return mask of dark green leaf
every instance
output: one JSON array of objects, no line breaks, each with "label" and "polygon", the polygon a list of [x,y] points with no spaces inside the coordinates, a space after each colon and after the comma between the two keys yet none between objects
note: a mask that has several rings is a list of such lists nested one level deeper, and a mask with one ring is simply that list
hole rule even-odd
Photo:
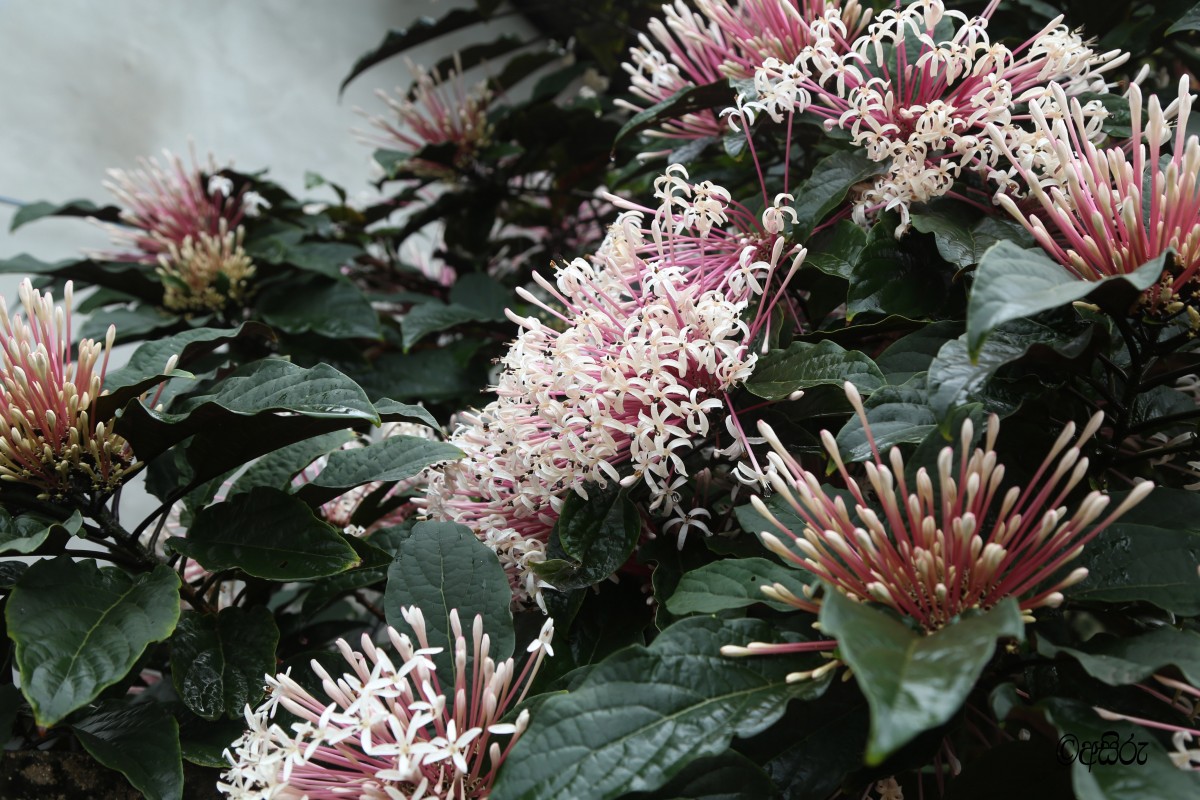
[{"label": "dark green leaf", "polygon": [[824,231],[809,244],[808,251],[804,264],[815,268],[825,273],[848,281],[852,279],[854,269],[866,244],[867,234],[861,227],[847,220],[843,220],[830,230]]},{"label": "dark green leaf", "polygon": [[9,231],[15,231],[22,226],[42,218],[51,216],[93,217],[106,222],[119,222],[119,208],[115,206],[98,207],[91,200],[77,199],[60,204],[43,201],[24,204],[14,214]]},{"label": "dark green leaf", "polygon": [[546,561],[534,566],[536,573],[561,592],[590,586],[606,578],[627,561],[637,543],[641,530],[641,523],[636,508],[618,484],[612,482],[604,489],[592,484],[588,484],[589,499],[585,500],[573,491],[567,495],[554,529]]},{"label": "dark green leaf", "polygon": [[[778,494],[773,494],[764,501],[768,509],[776,519],[793,533],[799,536],[803,534],[806,524],[802,518],[798,516],[789,504]],[[764,532],[778,533],[774,524],[759,514],[751,504],[735,507],[735,514],[742,529],[746,532],[756,536]]]},{"label": "dark green leaf", "polygon": [[26,254],[19,254],[11,258],[0,260],[0,274],[11,274],[52,277],[118,290],[127,296],[153,305],[162,304],[163,284],[148,266],[140,263],[104,262],[90,260],[68,259],[56,262],[45,262]]},{"label": "dark green leaf", "polygon": [[339,281],[343,278],[342,267],[353,262],[355,258],[363,254],[362,248],[352,245],[333,242],[306,242],[289,246],[276,253],[277,263],[288,263],[307,271],[315,272]]},{"label": "dark green leaf", "polygon": [[65,522],[57,523],[31,515],[20,515],[14,518],[4,508],[0,508],[0,553],[30,554],[39,548],[57,527],[65,536],[75,536],[84,522],[80,514],[77,510]]},{"label": "dark green leaf", "polygon": [[439,431],[441,429],[435,418],[422,406],[408,404],[385,398],[375,401],[374,405],[381,418],[384,422],[391,422],[406,421],[420,423]]},{"label": "dark green leaf", "polygon": [[688,114],[716,107],[724,107],[732,104],[734,98],[732,90],[727,81],[718,81],[700,86],[689,86],[681,89],[670,97],[636,114],[625,123],[618,132],[613,143],[614,147],[627,136],[666,121],[678,119]]},{"label": "dark green leaf", "polygon": [[[166,312],[152,305],[146,304],[139,304],[132,307],[105,309],[102,313],[89,317],[78,329],[77,338],[104,341],[110,325],[115,327],[115,344],[121,344],[145,339],[152,334],[161,335],[160,331],[168,329],[177,329],[182,320],[181,316]],[[123,296],[120,302],[128,302],[131,298]],[[192,324],[199,324],[197,319],[191,319]],[[82,313],[82,309],[77,306],[77,313]]]},{"label": "dark green leaf", "polygon": [[512,655],[515,640],[510,607],[511,591],[507,578],[496,556],[466,527],[452,523],[426,521],[414,526],[411,534],[401,543],[399,555],[388,570],[388,582],[384,598],[384,609],[389,625],[405,628],[401,608],[415,605],[422,610],[431,646],[444,648],[435,658],[439,674],[453,675],[454,638],[450,627],[449,612],[456,608],[463,628],[469,634],[475,615],[482,615],[484,629],[491,638],[491,655],[497,662]]},{"label": "dark green leaf", "polygon": [[264,605],[247,608],[225,608],[216,616],[184,611],[171,641],[171,675],[177,693],[188,708],[203,719],[214,720],[224,715],[231,718],[240,718],[245,705],[257,706],[263,695],[263,675],[275,671],[275,651],[280,636],[271,613]]},{"label": "dark green leaf", "polygon": [[924,731],[946,723],[958,711],[991,657],[998,637],[1023,637],[1021,614],[1015,599],[1007,598],[986,613],[963,618],[934,633],[924,636],[879,610],[849,599],[836,590],[827,592],[820,613],[822,632],[837,639],[839,656],[851,669],[871,708],[871,729],[866,756],[867,764],[876,765]]},{"label": "dark green leaf", "polygon": [[481,315],[480,319],[501,320],[506,319],[505,310],[513,301],[512,292],[493,278],[483,273],[469,273],[459,277],[450,289],[449,300],[452,305],[473,309]]},{"label": "dark green leaf", "polygon": [[851,187],[885,171],[885,164],[870,160],[861,149],[838,151],[822,159],[815,167],[809,179],[796,190],[795,195],[797,199],[793,207],[799,217],[793,228],[793,235],[800,240],[806,239],[820,222],[843,202]]},{"label": "dark green leaf", "polygon": [[1063,653],[1073,658],[1092,676],[1112,686],[1119,686],[1139,683],[1165,666],[1176,666],[1193,686],[1200,686],[1200,632],[1163,627],[1136,636],[1120,637],[1104,634],[1097,635],[1079,647],[1070,647],[1052,644],[1044,635],[1038,637],[1038,652],[1050,658]]},{"label": "dark green leaf", "polygon": [[[1059,759],[1070,758],[1072,780],[1076,797],[1080,800],[1193,800],[1200,795],[1200,773],[1176,768],[1154,735],[1144,728],[1128,722],[1103,720],[1089,707],[1076,701],[1059,698],[1050,698],[1039,703],[1063,736],[1058,751]],[[1112,755],[1118,762],[1105,764],[1096,762],[1097,750],[1093,749],[1081,760],[1080,743],[1093,743],[1098,747],[1115,734],[1118,751]],[[1128,740],[1134,743],[1134,758],[1140,752],[1146,763],[1119,763],[1120,745]]]},{"label": "dark green leaf", "polygon": [[406,351],[423,338],[429,334],[446,330],[465,323],[492,320],[490,315],[470,307],[454,304],[447,305],[439,302],[429,302],[416,305],[406,313],[402,321],[403,345]]},{"label": "dark green leaf", "polygon": [[[125,437],[142,460],[154,459],[169,447],[197,433],[219,431],[219,436],[209,436],[196,445],[209,448],[202,458],[191,456],[193,465],[202,460],[207,468],[197,479],[205,480],[287,443],[342,428],[356,421],[380,422],[378,415],[361,388],[343,374],[322,363],[309,370],[279,359],[264,359],[240,368],[216,385],[208,394],[191,398],[176,412],[156,412],[139,403],[130,404],[118,420],[116,430]],[[280,430],[294,433],[290,441],[276,442],[269,435]]]},{"label": "dark green leaf", "polygon": [[[749,736],[764,729],[781,716],[789,699],[818,697],[828,680],[787,684],[786,675],[795,668],[795,661],[787,658],[730,658],[719,655],[722,645],[744,645],[750,641],[773,641],[774,631],[762,621],[692,617],[668,627],[650,647],[632,646],[620,651],[593,668],[581,685],[567,694],[553,696],[542,705],[507,760],[494,787],[492,796],[523,800],[562,796],[580,800],[606,800],[633,791],[651,791],[663,785],[693,760],[722,753],[734,736]],[[631,702],[631,687],[636,687],[636,702]]]},{"label": "dark green leaf", "polygon": [[352,488],[376,481],[395,482],[414,477],[428,466],[461,458],[464,453],[449,443],[434,441],[414,436],[401,435],[388,437],[365,447],[335,450],[329,455],[326,465],[316,477],[298,490],[297,495],[309,502],[325,502]]},{"label": "dark green leaf", "polygon": [[[1132,509],[1087,546],[1077,562],[1089,570],[1088,578],[1064,592],[1072,600],[1118,603],[1145,601],[1171,612],[1186,616],[1200,615],[1200,576],[1196,573],[1200,560],[1200,497],[1191,491],[1158,487],[1148,499]],[[1124,498],[1123,493],[1114,493],[1111,502],[1114,508]]]},{"label": "dark green leaf", "polygon": [[956,321],[941,321],[922,326],[917,330],[898,339],[875,359],[876,364],[886,377],[890,384],[899,385],[909,382],[917,374],[927,372],[941,347],[951,340],[958,338],[963,332],[963,325]]},{"label": "dark green leaf", "polygon": [[[846,692],[830,692],[815,701],[792,705],[788,717],[779,724],[787,726],[786,746],[762,766],[787,800],[825,800],[833,794],[847,774],[861,767],[868,733],[868,710],[866,701],[859,695],[848,702],[845,698]],[[771,730],[761,736],[775,738]]]},{"label": "dark green leaf", "polygon": [[479,387],[487,382],[486,369],[468,363],[450,348],[438,348],[404,354],[391,354],[376,361],[370,371],[355,375],[372,397],[391,397],[403,400],[421,400],[428,403],[442,402],[466,396],[478,397]]},{"label": "dark green leaf", "polygon": [[313,614],[326,606],[340,596],[360,589],[383,583],[387,577],[388,570],[399,547],[392,548],[384,531],[378,531],[370,536],[369,541],[350,536],[346,539],[354,549],[360,560],[360,564],[340,574],[313,581],[305,595],[301,610],[303,614]]},{"label": "dark green leaf", "polygon": [[1167,253],[1127,274],[1096,281],[1085,281],[1052,260],[1040,249],[1026,250],[1011,242],[1001,241],[985,253],[976,272],[968,306],[967,339],[972,357],[976,359],[987,336],[1003,323],[1066,305],[1093,295],[1097,291],[1115,284],[1124,284],[1131,292],[1129,300],[1155,283],[1161,275]]},{"label": "dark green leaf", "polygon": [[761,592],[762,587],[780,583],[798,597],[804,597],[804,587],[811,582],[811,574],[761,558],[753,557],[720,560],[684,574],[667,603],[668,610],[675,615],[704,614],[745,607],[757,603],[766,603],[782,610],[791,610],[790,606],[770,601]]},{"label": "dark green leaf", "polygon": [[826,340],[815,344],[797,341],[784,350],[774,350],[759,359],[751,378],[746,382],[746,388],[757,396],[772,400],[784,399],[794,391],[825,385],[841,386],[847,381],[851,382],[866,396],[886,383],[883,374],[868,356],[858,350],[846,350],[832,341]]},{"label": "dark green leaf", "polygon": [[307,280],[294,279],[274,286],[260,294],[257,305],[263,320],[268,324],[290,334],[313,333],[332,338],[381,338],[377,314],[361,290],[345,280],[330,280],[316,276]]},{"label": "dark green leaf", "polygon": [[487,18],[476,9],[460,9],[452,10],[438,21],[428,17],[420,17],[409,28],[389,31],[382,42],[375,48],[358,59],[347,76],[342,82],[339,91],[344,92],[345,88],[353,79],[372,66],[418,45],[482,21]]},{"label": "dark green leaf", "polygon": [[8,560],[0,560],[0,589],[6,592],[14,586],[20,577],[28,569],[28,564],[23,562]]},{"label": "dark green leaf", "polygon": [[682,769],[673,779],[656,791],[648,795],[633,795],[627,800],[768,800],[778,795],[766,773],[752,761],[731,748],[718,755],[695,760]]},{"label": "dark green leaf", "polygon": [[244,493],[257,486],[264,486],[284,490],[291,488],[293,478],[318,458],[326,455],[352,440],[353,436],[349,430],[341,430],[306,439],[275,451],[264,456],[244,471],[234,482],[226,494],[225,499],[229,499],[238,494]]},{"label": "dark green leaf", "polygon": [[912,212],[912,224],[917,231],[934,234],[939,254],[949,263],[962,269],[978,264],[987,250],[1000,241],[1018,242],[1029,247],[1034,244],[1032,237],[1016,222],[1006,219],[988,216],[976,221],[963,213],[964,205],[944,203],[924,210]]},{"label": "dark green leaf", "polygon": [[179,800],[183,791],[183,769],[177,722],[158,705],[150,702],[132,703],[127,700],[102,702],[86,717],[72,724],[72,729],[82,745],[101,764],[122,773],[147,800]]},{"label": "dark green leaf", "polygon": [[235,720],[223,719],[212,722],[205,721],[191,715],[186,715],[180,723],[179,737],[183,760],[205,767],[228,769],[229,763],[223,754],[245,730],[245,718]]},{"label": "dark green leaf", "polygon": [[[864,401],[875,446],[883,456],[895,445],[905,443],[920,443],[937,428],[938,418],[930,406],[922,377],[900,386],[883,386]],[[873,452],[861,420],[855,413],[836,436],[839,449],[846,460],[855,462],[871,460]]]},{"label": "dark green leaf", "polygon": [[355,551],[334,528],[315,516],[310,508],[300,499],[270,487],[256,487],[250,491],[209,507],[199,513],[186,537],[170,537],[171,548],[197,561],[209,571],[237,568],[252,576],[277,581],[303,580],[337,574],[355,565],[358,561]]},{"label": "dark green leaf", "polygon": [[1194,30],[1200,30],[1200,4],[1198,4],[1181,17],[1166,30],[1165,35],[1171,35],[1178,32]]},{"label": "dark green leaf", "polygon": [[988,399],[982,393],[987,382],[1001,367],[1022,358],[1033,348],[1037,346],[1049,348],[1067,359],[1080,355],[1090,343],[1093,329],[1089,327],[1072,333],[1067,333],[1028,319],[1013,319],[996,329],[973,358],[968,351],[967,334],[942,346],[929,368],[927,382],[930,405],[941,420],[956,407],[968,402]]},{"label": "dark green leaf", "polygon": [[14,726],[19,712],[24,702],[20,689],[12,683],[0,684],[0,741],[8,742],[12,738]]},{"label": "dark green leaf", "polygon": [[116,409],[164,379],[167,362],[172,356],[178,356],[177,368],[185,368],[189,363],[227,343],[246,336],[273,338],[271,331],[259,323],[247,322],[235,329],[197,328],[168,337],[144,343],[137,348],[124,366],[107,374],[104,387],[109,393],[98,400],[98,413],[101,419],[109,418]]},{"label": "dark green leaf", "polygon": [[5,611],[9,634],[15,644],[23,692],[33,708],[38,725],[49,728],[75,710],[92,701],[104,689],[125,677],[149,644],[169,637],[179,617],[179,577],[165,564],[134,578],[113,567],[99,568],[94,560],[75,561],[64,556],[30,565],[10,595]]},{"label": "dark green leaf", "polygon": [[941,308],[946,293],[945,280],[931,259],[913,251],[910,240],[899,241],[895,237],[896,220],[892,214],[885,214],[875,223],[867,234],[867,241],[854,266],[847,295],[846,319],[851,322],[860,314],[887,316],[896,315],[909,319],[923,319]]}]

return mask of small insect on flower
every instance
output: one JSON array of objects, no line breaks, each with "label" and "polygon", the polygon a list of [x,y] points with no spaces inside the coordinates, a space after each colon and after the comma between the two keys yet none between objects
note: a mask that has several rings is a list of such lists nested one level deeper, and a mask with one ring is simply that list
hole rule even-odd
[{"label": "small insect on flower", "polygon": [[[430,646],[421,609],[413,606],[401,610],[417,641],[389,627],[388,638],[400,660],[395,661],[364,634],[361,653],[342,640],[336,644],[348,663],[345,674],[333,676],[314,660],[311,667],[321,680],[324,697],[314,696],[287,673],[266,677],[271,696],[257,709],[245,708],[248,729],[225,753],[231,765],[217,788],[232,798],[305,798],[312,800],[357,797],[372,800],[468,800],[488,797],[499,768],[529,723],[529,711],[522,711],[511,724],[499,722],[507,712],[521,703],[544,658],[552,655],[553,620],[547,619],[519,676],[512,657],[497,664],[489,654],[490,640],[478,615],[468,633],[463,631],[456,609],[449,613],[454,642],[454,674],[442,685],[432,658],[442,649]],[[274,720],[280,707],[299,719],[286,730]]]},{"label": "small insect on flower", "polygon": [[234,193],[233,180],[218,174],[219,168],[211,156],[205,171],[198,166],[193,152],[191,167],[186,167],[181,159],[165,151],[165,166],[152,159],[142,159],[140,170],[109,170],[110,180],[104,184],[123,207],[120,215],[123,226],[106,226],[115,244],[131,249],[122,252],[101,254],[104,258],[153,264],[164,285],[164,308],[184,312],[221,311],[230,303],[243,303],[256,268],[242,246],[245,234],[242,219],[257,216],[260,208],[270,205],[255,192]]},{"label": "small insect on flower", "polygon": [[85,338],[79,343],[77,358],[72,358],[71,306],[73,297],[72,283],[65,284],[65,308],[56,307],[51,293],[39,294],[27,278],[20,284],[19,295],[26,316],[10,315],[4,298],[0,296],[0,324],[4,338],[0,364],[0,411],[3,415],[3,428],[0,432],[0,480],[22,483],[38,488],[40,498],[61,501],[77,493],[109,494],[139,468],[128,443],[111,430],[111,423],[96,420],[95,401],[101,394],[109,356],[115,337],[115,327],[109,327],[104,345]]}]

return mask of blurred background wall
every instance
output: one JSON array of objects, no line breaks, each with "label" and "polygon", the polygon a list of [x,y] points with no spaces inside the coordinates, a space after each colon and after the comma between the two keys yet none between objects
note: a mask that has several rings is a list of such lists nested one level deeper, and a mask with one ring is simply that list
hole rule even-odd
[{"label": "blurred background wall", "polygon": [[[355,105],[377,114],[384,109],[373,90],[407,87],[411,77],[402,59],[390,59],[358,77],[339,100],[338,87],[360,55],[380,44],[389,29],[405,27],[425,13],[439,16],[456,3],[419,0],[221,0],[0,0],[0,198],[19,201],[90,199],[103,206],[111,199],[101,185],[108,167],[133,168],[140,156],[159,155],[164,148],[186,155],[190,136],[202,160],[210,150],[219,161],[249,172],[269,167],[271,177],[297,196],[330,199],[328,189],[304,190],[304,173],[310,170],[346,187],[351,195],[370,189],[372,149],[357,142],[349,129],[368,127]],[[108,236],[82,219],[45,219],[9,234],[14,205],[0,201],[0,259],[27,252],[46,262],[76,256],[82,248],[104,248]],[[447,37],[410,52],[413,60],[430,65],[480,32],[468,30],[458,37]],[[148,511],[155,505],[134,483],[124,499],[136,511]],[[0,275],[0,291],[13,307],[20,276]],[[493,24],[493,35],[518,28],[511,17]],[[122,364],[133,347],[117,347],[113,367]]]},{"label": "blurred background wall", "polygon": [[[245,171],[269,167],[271,176],[294,193],[304,193],[303,172],[311,169],[346,187],[352,194],[368,188],[371,149],[356,142],[349,129],[367,125],[353,110],[356,105],[377,113],[382,109],[373,89],[408,85],[409,74],[400,58],[384,62],[357,79],[339,101],[338,86],[358,57],[381,42],[388,29],[405,27],[422,14],[440,15],[455,4],[428,0],[204,0],[0,0],[0,196],[23,201],[88,198],[105,205],[109,196],[100,184],[108,167],[133,167],[138,156],[159,154],[164,147],[185,154],[191,135],[202,159],[207,151]],[[13,206],[0,203],[0,259],[27,251],[47,261],[72,256],[82,247],[104,246],[107,237],[79,220],[44,220],[8,235]],[[413,52],[414,59],[430,64],[448,53],[450,37]],[[17,279],[0,275],[0,290],[8,296]],[[493,24],[497,29],[518,24],[510,18]]]}]

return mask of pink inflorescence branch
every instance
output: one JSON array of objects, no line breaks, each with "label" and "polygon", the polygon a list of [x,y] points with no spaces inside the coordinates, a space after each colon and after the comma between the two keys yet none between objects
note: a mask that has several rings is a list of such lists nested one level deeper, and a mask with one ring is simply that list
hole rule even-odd
[{"label": "pink inflorescence branch", "polygon": [[1157,673],[1152,676],[1154,683],[1139,684],[1138,688],[1163,703],[1169,709],[1173,716],[1185,718],[1189,723],[1182,724],[1129,715],[1098,707],[1094,709],[1103,719],[1114,721],[1126,721],[1141,725],[1147,728],[1172,733],[1172,749],[1168,754],[1175,766],[1181,769],[1200,772],[1200,707],[1200,690],[1191,684]]},{"label": "pink inflorescence branch", "polygon": [[[545,656],[552,656],[553,621],[547,618],[538,638],[530,644],[525,666],[519,675],[512,657],[497,664],[490,654],[490,640],[478,615],[469,631],[463,631],[456,609],[449,613],[454,642],[454,675],[438,676],[432,656],[442,651],[429,645],[424,617],[416,605],[401,610],[417,641],[389,627],[388,636],[398,661],[363,635],[360,653],[341,639],[337,644],[348,665],[345,674],[333,676],[314,659],[312,669],[321,680],[324,697],[316,697],[286,673],[267,677],[270,696],[258,709],[245,708],[248,730],[225,753],[232,766],[217,787],[231,798],[305,798],[315,800],[355,797],[371,800],[465,800],[488,797],[498,769],[527,726],[530,715],[525,709],[510,723],[500,721],[523,699]],[[276,719],[279,708],[298,718],[285,729]]]},{"label": "pink inflorescence branch", "polygon": [[112,431],[111,424],[95,419],[95,401],[101,394],[109,356],[115,336],[115,327],[109,327],[104,345],[85,338],[79,343],[77,358],[72,359],[72,283],[65,284],[65,308],[56,307],[51,293],[39,294],[27,278],[20,284],[19,295],[26,315],[9,315],[6,302],[0,296],[0,325],[3,329],[3,352],[0,356],[0,405],[4,418],[0,439],[0,479],[35,486],[41,498],[62,501],[75,494],[109,495],[139,467],[127,442]]},{"label": "pink inflorescence branch", "polygon": [[[1016,597],[1023,612],[1062,604],[1062,590],[1086,578],[1087,568],[1062,571],[1092,539],[1150,493],[1153,483],[1138,483],[1116,508],[1106,513],[1110,498],[1097,490],[1089,493],[1070,514],[1064,503],[1086,475],[1088,460],[1079,450],[1103,421],[1099,413],[1091,419],[1075,442],[1075,423],[1067,424],[1027,486],[1002,489],[1005,470],[993,450],[999,431],[998,417],[990,416],[983,447],[973,449],[974,429],[969,418],[961,425],[959,454],[948,446],[938,456],[936,477],[920,467],[910,488],[902,455],[895,447],[885,456],[877,449],[858,390],[847,382],[845,391],[861,422],[874,458],[864,463],[866,486],[851,476],[832,434],[822,430],[821,441],[852,499],[852,506],[797,462],[767,425],[760,423],[761,434],[773,448],[767,478],[774,489],[806,526],[799,534],[783,524],[760,498],[752,498],[753,507],[777,529],[760,533],[765,545],[786,561],[817,576],[828,588],[858,601],[889,607],[927,632],[938,631],[969,609],[988,609],[1005,597]],[[814,613],[821,603],[814,591],[798,597],[780,584],[762,588],[771,599]],[[730,655],[787,651],[790,645],[730,649]]]},{"label": "pink inflorescence branch", "polygon": [[206,171],[195,165],[187,168],[181,159],[165,151],[165,163],[161,165],[154,159],[143,159],[136,171],[110,170],[106,186],[122,206],[122,226],[107,226],[115,244],[126,249],[118,253],[102,254],[106,258],[155,264],[164,286],[164,307],[177,311],[221,311],[231,302],[243,302],[248,292],[248,284],[256,269],[243,247],[245,233],[242,222],[270,204],[254,191],[235,192],[232,180],[221,175],[211,156]]}]

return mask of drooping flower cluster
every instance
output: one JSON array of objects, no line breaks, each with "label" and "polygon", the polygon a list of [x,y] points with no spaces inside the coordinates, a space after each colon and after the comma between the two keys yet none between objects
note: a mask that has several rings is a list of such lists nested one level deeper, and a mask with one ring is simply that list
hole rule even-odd
[{"label": "drooping flower cluster", "polygon": [[[749,79],[766,59],[773,58],[789,62],[815,41],[826,39],[845,49],[870,18],[871,10],[862,11],[857,0],[769,0],[697,0],[695,12],[681,0],[662,6],[663,18],[651,20],[647,28],[653,39],[640,33],[638,46],[630,49],[630,61],[621,66],[631,77],[631,91],[650,106],[663,102],[690,85],[700,86],[728,79]],[[725,127],[711,110],[690,113],[665,124],[661,130],[650,133],[667,138],[697,138],[722,135]],[[640,112],[640,107],[624,102],[625,107]]]},{"label": "drooping flower cluster", "polygon": [[[824,119],[825,128],[846,130],[870,159],[881,164],[883,173],[857,195],[852,213],[861,224],[881,211],[894,210],[901,215],[900,233],[909,227],[909,207],[950,193],[959,177],[970,171],[1009,186],[1013,167],[1000,162],[1001,149],[984,130],[988,125],[1002,131],[1016,163],[1034,164],[1046,160],[1043,143],[1020,125],[1025,119],[1013,110],[1024,105],[1035,107],[1048,101],[1051,81],[1059,83],[1070,94],[1108,91],[1105,73],[1127,60],[1121,52],[1098,53],[1056,19],[1015,50],[988,39],[988,20],[1000,1],[993,0],[978,18],[945,9],[941,0],[918,0],[906,7],[884,10],[847,52],[834,37],[816,41],[792,60],[767,58],[754,73],[755,97],[741,98],[735,119],[765,113],[777,122],[795,113],[810,113]],[[1088,136],[1096,136],[1105,111],[1097,101],[1083,106]]]},{"label": "drooping flower cluster", "polygon": [[430,71],[408,60],[408,67],[413,76],[413,85],[406,91],[398,88],[394,97],[381,90],[376,93],[393,113],[394,119],[377,116],[368,116],[370,124],[383,132],[383,136],[364,137],[371,143],[400,151],[409,155],[404,166],[417,173],[446,178],[451,171],[443,164],[414,157],[421,149],[432,146],[453,147],[451,162],[458,167],[467,166],[478,151],[487,144],[492,130],[486,115],[493,96],[484,82],[470,89],[465,88],[461,66],[456,57],[456,66],[443,78],[437,70]]},{"label": "drooping flower cluster", "polygon": [[206,170],[198,166],[186,167],[181,159],[166,151],[164,166],[152,158],[142,160],[139,170],[111,170],[105,185],[123,207],[120,215],[124,226],[107,226],[115,244],[132,249],[105,256],[114,259],[154,264],[164,285],[164,307],[183,312],[221,311],[230,303],[244,302],[255,267],[243,247],[244,231],[242,221],[270,204],[255,192],[245,191],[234,194],[232,180],[218,174],[219,170],[211,156]]},{"label": "drooping flower cluster", "polygon": [[[959,456],[949,446],[938,455],[936,481],[921,467],[911,490],[906,480],[903,457],[896,447],[885,458],[877,449],[861,400],[852,384],[846,384],[846,393],[862,423],[874,459],[864,464],[870,496],[849,473],[831,433],[822,431],[821,440],[853,500],[853,506],[821,486],[818,477],[801,466],[765,424],[762,432],[772,446],[770,484],[806,524],[800,535],[783,525],[760,499],[753,500],[756,509],[777,528],[777,533],[762,532],[762,541],[779,556],[818,577],[831,588],[859,601],[889,606],[928,632],[936,631],[970,608],[989,608],[1005,597],[1018,597],[1023,612],[1061,604],[1063,589],[1087,577],[1085,567],[1061,575],[1061,571],[1098,533],[1147,496],[1154,487],[1149,481],[1137,484],[1117,508],[1102,517],[1110,498],[1096,490],[1088,494],[1070,516],[1063,503],[1086,474],[1088,463],[1079,448],[1097,429],[1103,416],[1096,414],[1072,445],[1076,425],[1069,422],[1026,487],[1001,488],[1005,471],[993,450],[1000,426],[994,414],[989,420],[983,449],[971,447],[975,432],[969,419],[962,424]],[[815,612],[820,602],[811,596],[797,597],[779,584],[763,589],[772,599]]]},{"label": "drooping flower cluster", "polygon": [[[490,654],[490,640],[478,615],[468,635],[463,632],[456,609],[449,612],[455,647],[453,683],[441,684],[432,657],[442,650],[430,647],[422,613],[414,606],[402,610],[404,620],[413,630],[417,641],[389,627],[389,640],[400,660],[395,661],[364,634],[360,653],[340,639],[337,644],[349,667],[345,675],[333,676],[314,659],[312,669],[321,679],[325,698],[316,698],[286,673],[267,678],[270,698],[257,709],[246,708],[247,731],[225,753],[232,766],[217,787],[231,798],[305,798],[313,800],[353,797],[369,800],[465,800],[488,797],[498,769],[528,724],[529,711],[522,711],[513,723],[500,723],[507,712],[522,701],[545,656],[552,654],[553,621],[547,619],[520,676],[511,657],[497,664]],[[275,719],[279,707],[299,718],[285,730]]]},{"label": "drooping flower cluster", "polygon": [[[540,600],[541,584],[532,566],[544,560],[545,547],[567,491],[586,496],[585,483],[643,485],[651,491],[650,511],[679,517],[697,530],[705,527],[679,505],[679,490],[690,474],[684,457],[695,444],[717,433],[708,417],[728,404],[724,393],[750,376],[756,357],[748,348],[773,306],[764,300],[749,325],[741,319],[742,311],[773,282],[785,283],[797,269],[804,251],[788,247],[780,234],[783,198],[765,212],[762,225],[722,189],[707,182],[691,185],[678,165],[657,181],[662,205],[656,212],[610,197],[627,208],[592,263],[579,258],[558,270],[555,284],[536,275],[537,283],[562,311],[521,289],[521,296],[542,308],[546,319],[509,315],[524,329],[503,360],[496,400],[480,412],[469,414],[450,440],[467,455],[431,478],[426,514],[466,524],[497,552],[512,581],[516,601]],[[795,256],[786,278],[778,267],[785,256]],[[647,230],[640,227],[646,213],[654,219]]]},{"label": "drooping flower cluster", "polygon": [[[1051,118],[1036,108],[1031,109],[1038,133],[1054,151],[1057,173],[1017,165],[1030,196],[1042,206],[1039,212],[1025,209],[1004,194],[997,197],[998,202],[1030,231],[1040,245],[1063,266],[1086,282],[1129,273],[1165,252],[1173,251],[1159,284],[1142,295],[1143,311],[1162,318],[1186,311],[1193,328],[1200,328],[1200,308],[1196,307],[1200,262],[1200,136],[1174,135],[1168,120],[1172,113],[1176,116],[1175,131],[1185,131],[1193,101],[1186,77],[1181,82],[1178,101],[1164,110],[1156,96],[1149,99],[1147,124],[1142,128],[1143,97],[1137,85],[1131,85],[1128,95],[1132,132],[1131,147],[1098,148],[1085,137],[1086,122],[1078,102],[1058,87],[1052,87],[1060,113]],[[1002,143],[1002,134],[993,130],[993,138]]]},{"label": "drooping flower cluster", "polygon": [[115,336],[115,327],[109,327],[104,345],[85,338],[79,343],[77,357],[72,358],[72,283],[65,284],[65,308],[56,308],[51,293],[39,294],[27,278],[20,284],[19,295],[26,315],[9,315],[6,300],[0,296],[0,322],[4,343],[0,356],[0,411],[4,415],[0,433],[0,479],[27,484],[38,489],[40,498],[62,501],[74,493],[109,494],[139,468],[126,440],[112,432],[111,424],[95,419],[95,400],[101,395],[108,359]]}]

